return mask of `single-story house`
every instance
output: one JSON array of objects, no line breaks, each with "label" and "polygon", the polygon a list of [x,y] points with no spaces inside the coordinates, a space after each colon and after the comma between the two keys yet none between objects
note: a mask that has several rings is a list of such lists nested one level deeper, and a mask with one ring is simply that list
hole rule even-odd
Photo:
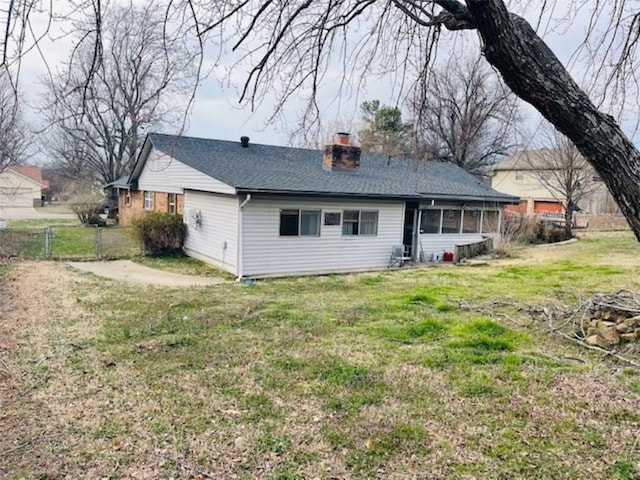
[{"label": "single-story house", "polygon": [[188,229],[184,250],[187,254],[214,265],[241,278],[372,270],[385,268],[389,263],[392,247],[403,244],[404,254],[417,261],[441,259],[444,251],[452,251],[456,244],[472,243],[498,235],[502,205],[519,203],[519,198],[497,192],[452,163],[415,161],[395,158],[363,155],[358,147],[350,145],[347,134],[339,134],[334,143],[325,147],[324,151],[254,144],[245,136],[238,142],[149,133],[130,176],[113,184],[119,191],[119,216],[125,225],[135,213],[156,210],[182,213]]},{"label": "single-story house", "polygon": [[3,170],[0,174],[0,207],[28,207],[41,206],[44,192],[49,186],[49,182],[43,179],[41,169],[35,166],[16,165],[12,165]]}]

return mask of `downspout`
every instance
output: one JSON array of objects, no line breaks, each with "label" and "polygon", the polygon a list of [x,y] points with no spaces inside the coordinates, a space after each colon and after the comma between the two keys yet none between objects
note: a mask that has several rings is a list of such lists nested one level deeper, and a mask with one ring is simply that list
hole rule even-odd
[{"label": "downspout", "polygon": [[413,249],[414,257],[414,262],[422,262],[424,259],[420,234],[420,228],[422,215],[423,211],[420,209],[420,205],[418,205],[418,209],[415,216],[414,223],[414,236],[413,241],[415,245]]},{"label": "downspout", "polygon": [[243,202],[239,206],[238,224],[237,247],[238,256],[237,265],[237,276],[236,281],[240,281],[243,276],[243,208],[250,202],[252,198],[251,194],[247,194]]}]

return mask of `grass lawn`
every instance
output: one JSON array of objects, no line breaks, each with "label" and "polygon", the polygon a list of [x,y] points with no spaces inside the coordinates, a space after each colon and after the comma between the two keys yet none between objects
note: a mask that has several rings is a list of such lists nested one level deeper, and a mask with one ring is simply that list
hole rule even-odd
[{"label": "grass lawn", "polygon": [[[0,439],[0,474],[12,478],[233,478],[304,479],[308,478],[561,479],[640,479],[640,370],[553,336],[522,307],[573,303],[590,295],[628,289],[640,293],[640,246],[629,233],[591,235],[571,245],[522,249],[515,258],[480,266],[451,266],[351,275],[294,278],[186,289],[132,287],[93,277],[67,274],[48,291],[55,313],[21,325],[3,371],[11,412],[0,419],[0,429],[11,434]],[[0,267],[0,295],[3,281],[21,265]],[[2,429],[2,422],[12,422],[12,429]],[[484,307],[494,305],[493,319]]]},{"label": "grass lawn", "polygon": [[141,256],[131,259],[135,262],[148,267],[164,271],[186,275],[190,275],[210,277],[219,277],[231,280],[235,279],[235,276],[203,262],[187,256],[183,254],[170,255],[157,257],[145,256]]},{"label": "grass lawn", "polygon": [[48,227],[67,226],[81,226],[81,224],[77,218],[51,219],[38,218],[34,219],[12,219],[8,220],[7,227],[14,229],[43,229]]},{"label": "grass lawn", "polygon": [[55,204],[48,204],[42,207],[35,207],[36,211],[43,213],[54,213],[58,214],[62,213],[67,214],[73,214],[70,204],[60,203]]},{"label": "grass lawn", "polygon": [[101,228],[99,232],[93,226],[84,226],[76,219],[27,219],[25,220],[9,220],[8,227],[15,232],[4,231],[0,233],[4,242],[12,255],[28,258],[43,258],[45,250],[45,229],[50,228],[52,233],[51,244],[51,257],[55,259],[96,259],[99,250],[102,258],[127,258],[141,255],[140,243],[135,239],[131,228],[123,228],[115,227]]}]

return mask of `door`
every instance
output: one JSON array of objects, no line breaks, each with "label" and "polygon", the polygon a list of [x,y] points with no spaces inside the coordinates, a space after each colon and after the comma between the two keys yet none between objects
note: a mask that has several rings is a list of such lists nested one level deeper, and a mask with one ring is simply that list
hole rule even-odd
[{"label": "door", "polygon": [[417,260],[417,256],[415,254],[416,248],[416,227],[418,211],[419,206],[418,202],[406,202],[405,209],[404,222],[403,243],[405,251],[404,254],[411,257],[415,260]]}]

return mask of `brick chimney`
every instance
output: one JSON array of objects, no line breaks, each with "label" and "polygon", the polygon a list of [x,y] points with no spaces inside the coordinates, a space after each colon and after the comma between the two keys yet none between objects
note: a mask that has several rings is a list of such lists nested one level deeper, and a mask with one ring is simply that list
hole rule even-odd
[{"label": "brick chimney", "polygon": [[359,168],[360,162],[361,148],[350,145],[350,133],[340,132],[336,134],[333,144],[325,146],[324,150],[323,165],[323,169],[330,171],[357,172]]}]

